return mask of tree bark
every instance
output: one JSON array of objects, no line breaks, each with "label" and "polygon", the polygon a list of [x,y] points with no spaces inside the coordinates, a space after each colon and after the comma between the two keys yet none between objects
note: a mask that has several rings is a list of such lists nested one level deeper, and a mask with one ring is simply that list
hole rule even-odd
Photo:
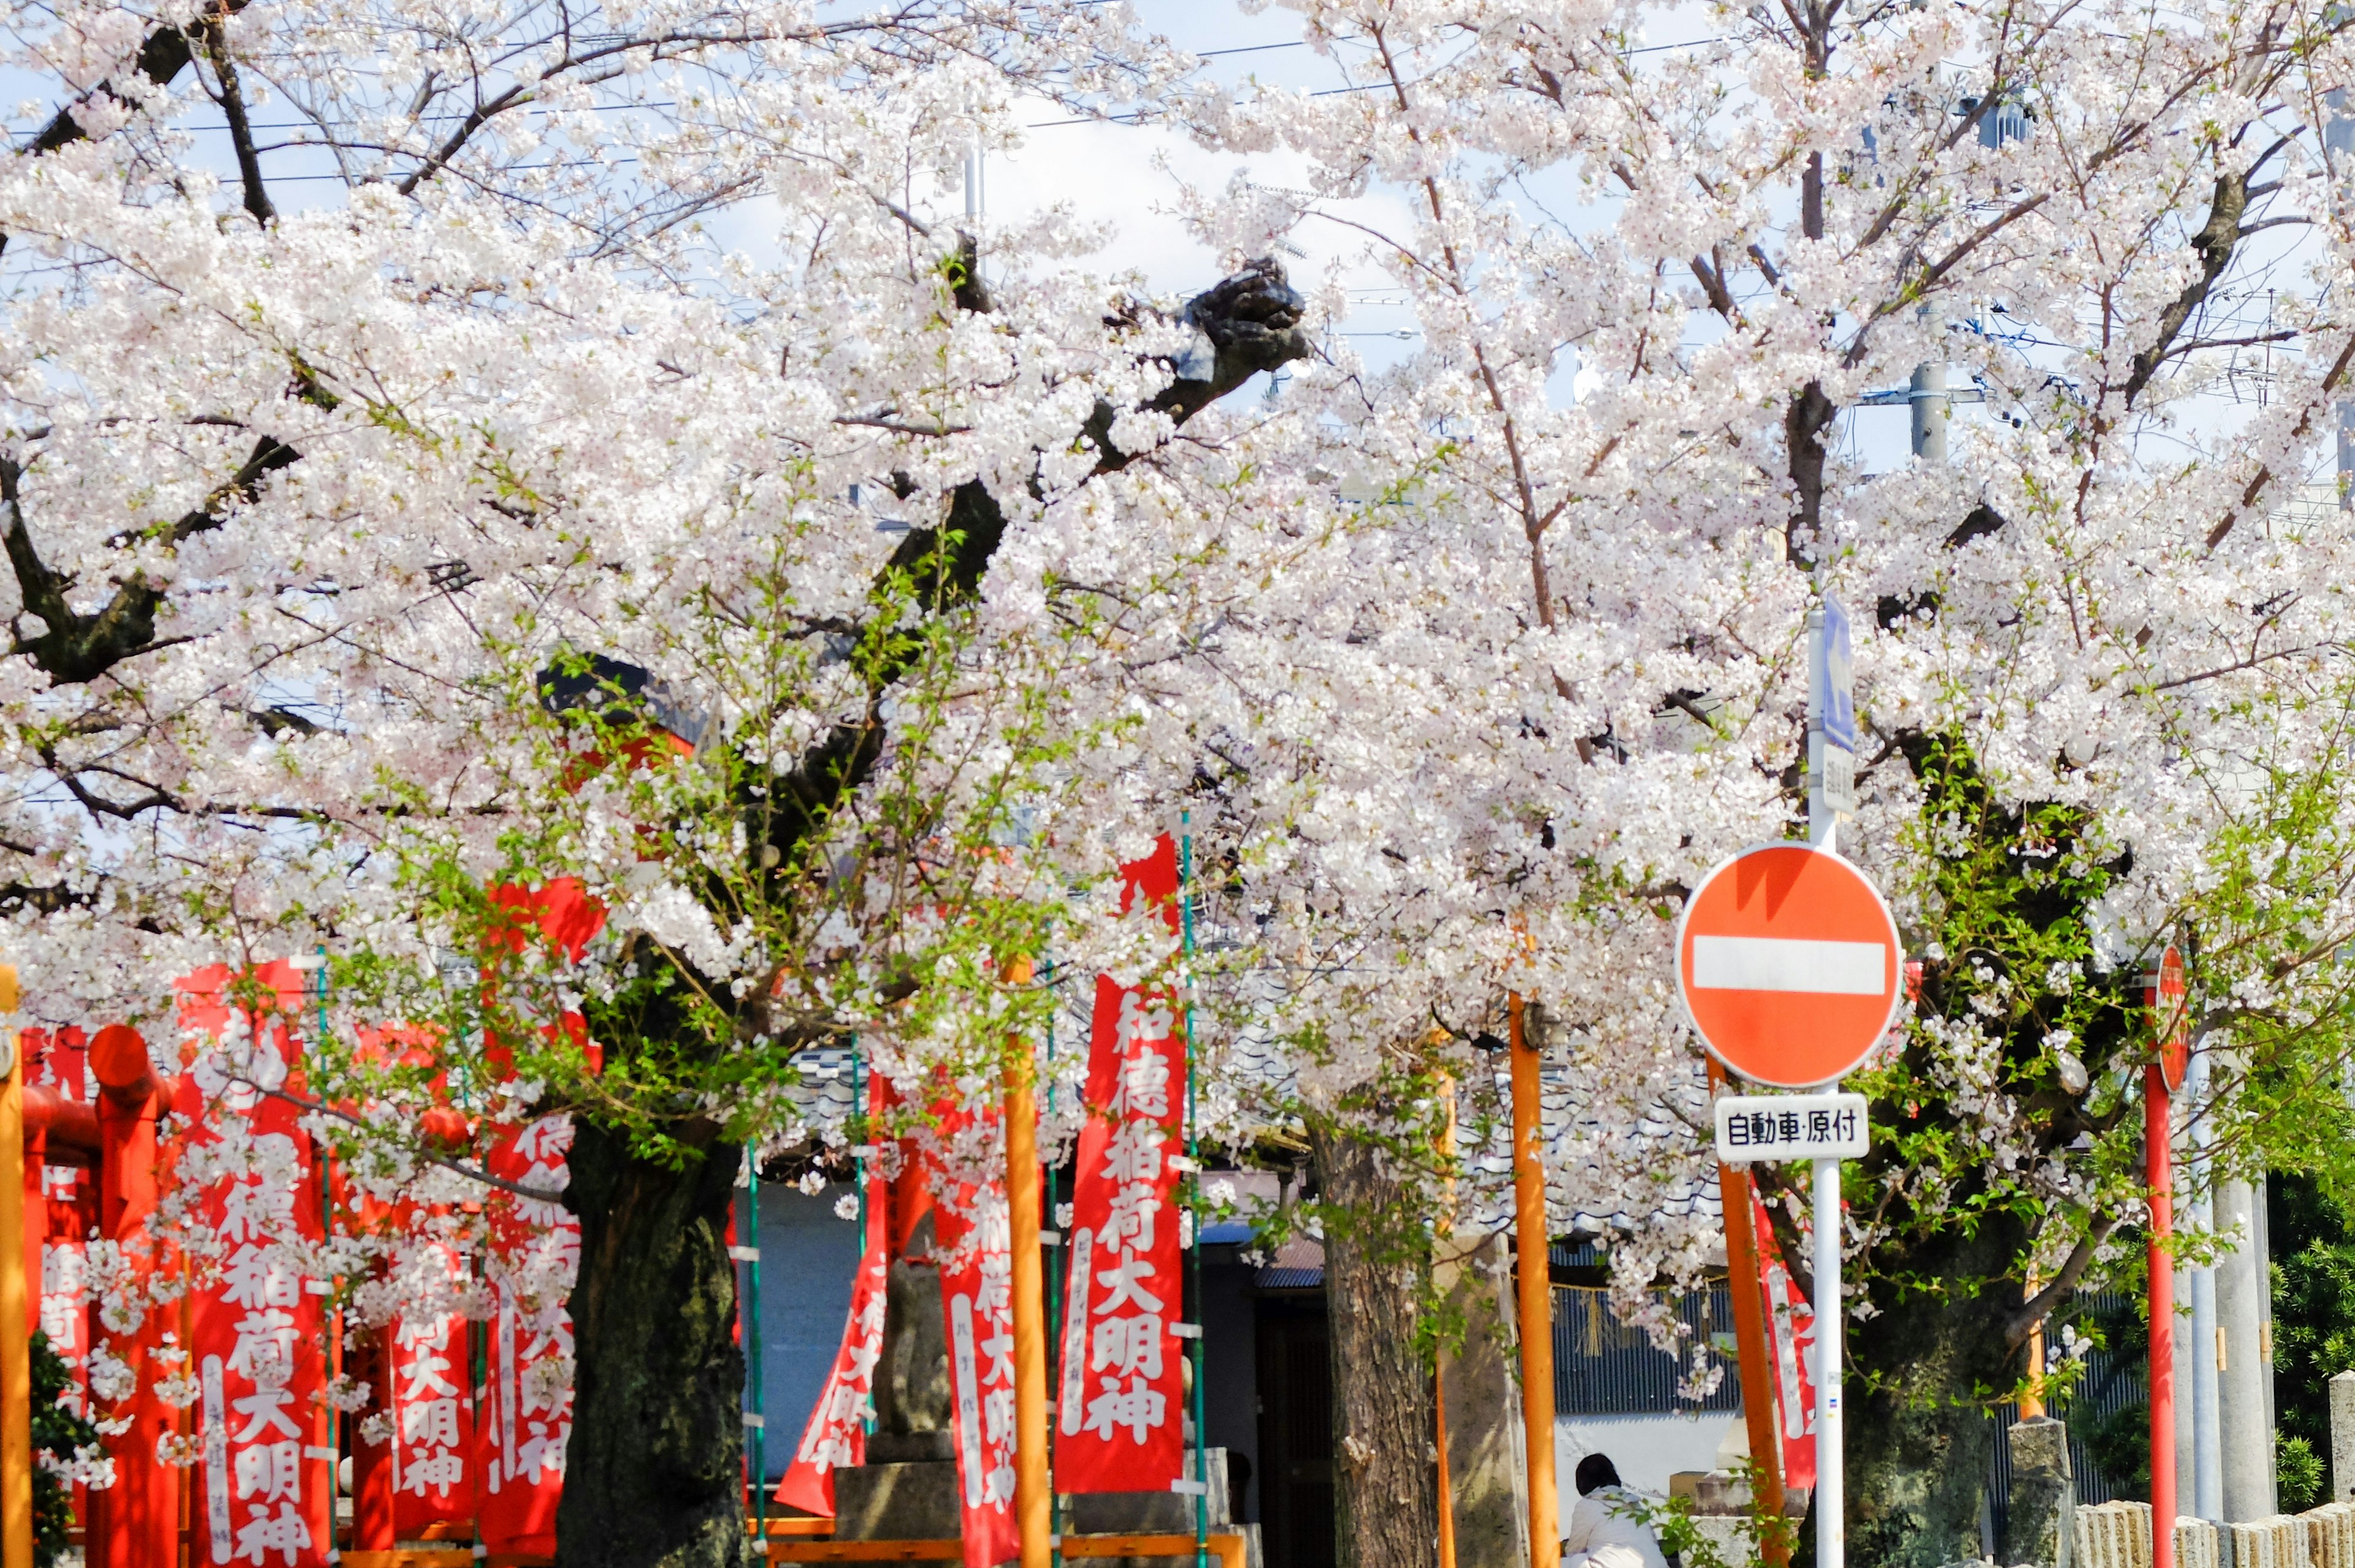
[{"label": "tree bark", "polygon": [[1330,1126],[1312,1125],[1311,1144],[1321,1178],[1334,1398],[1337,1528],[1341,1568],[1427,1568],[1435,1559],[1438,1525],[1434,1365],[1426,1354],[1418,1321],[1431,1262],[1422,1200],[1385,1168],[1376,1148]]},{"label": "tree bark", "polygon": [[[1981,1558],[1981,1506],[1996,1435],[1987,1400],[2019,1376],[2020,1352],[2008,1339],[2009,1321],[2018,1304],[2019,1282],[2004,1277],[2022,1253],[2026,1239],[2015,1222],[1990,1216],[1971,1234],[1941,1232],[1937,1244],[1908,1251],[1902,1277],[1934,1284],[1902,1295],[1885,1273],[1868,1293],[1880,1311],[1849,1327],[1845,1438],[1848,1561],[1855,1568],[1934,1568]],[[1797,1568],[1814,1568],[1813,1509],[1794,1552]]]},{"label": "tree bark", "polygon": [[737,1166],[733,1146],[711,1145],[679,1170],[633,1155],[626,1135],[584,1120],[576,1129],[566,1202],[582,1224],[580,1275],[571,1301],[576,1360],[574,1418],[558,1522],[559,1559],[569,1568],[742,1568],[751,1554],[743,1523],[741,1399],[745,1361],[733,1336],[737,1307],[734,1268],[725,1247]]}]

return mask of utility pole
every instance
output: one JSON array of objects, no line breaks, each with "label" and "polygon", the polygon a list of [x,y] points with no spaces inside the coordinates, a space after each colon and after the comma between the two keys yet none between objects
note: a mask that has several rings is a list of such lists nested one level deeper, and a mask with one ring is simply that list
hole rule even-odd
[{"label": "utility pole", "polygon": [[1911,415],[1911,449],[1915,457],[1926,462],[1943,464],[1948,460],[1947,424],[1951,411],[1951,400],[1947,387],[1947,367],[1943,361],[1921,363],[1913,371],[1908,394]]}]

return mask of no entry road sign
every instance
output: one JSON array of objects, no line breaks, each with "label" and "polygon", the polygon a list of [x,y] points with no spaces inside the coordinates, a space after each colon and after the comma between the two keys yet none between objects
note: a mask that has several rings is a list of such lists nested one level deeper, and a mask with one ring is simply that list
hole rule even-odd
[{"label": "no entry road sign", "polygon": [[2169,1092],[2179,1091],[2188,1069],[2190,1043],[2189,1022],[2185,1005],[2188,994],[2183,960],[2179,950],[2171,944],[2165,949],[2157,968],[2145,973],[2146,1002],[2153,1016],[2153,1026],[2159,1034],[2158,1058]]},{"label": "no entry road sign", "polygon": [[1709,1049],[1732,1072],[1752,1083],[1798,1089],[1829,1083],[1859,1065],[1890,1025],[1899,1000],[1903,965],[1894,922],[1877,891],[1854,867],[1833,852],[1785,842],[1746,850],[1714,869],[1689,900],[1678,929],[1678,980],[1689,1015]]}]

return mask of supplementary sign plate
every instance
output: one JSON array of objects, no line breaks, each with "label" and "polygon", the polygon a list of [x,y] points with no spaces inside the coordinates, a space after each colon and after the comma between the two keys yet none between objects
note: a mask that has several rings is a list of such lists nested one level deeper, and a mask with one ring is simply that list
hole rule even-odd
[{"label": "supplementary sign plate", "polygon": [[1868,1150],[1866,1099],[1858,1093],[1831,1093],[1769,1096],[1721,1096],[1714,1103],[1718,1157],[1723,1164],[1859,1157]]}]

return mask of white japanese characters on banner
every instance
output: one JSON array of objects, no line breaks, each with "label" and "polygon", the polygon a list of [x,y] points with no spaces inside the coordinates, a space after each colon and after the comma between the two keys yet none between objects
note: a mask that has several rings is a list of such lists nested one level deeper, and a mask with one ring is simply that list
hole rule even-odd
[{"label": "white japanese characters on banner", "polygon": [[[199,1474],[195,1494],[191,1557],[223,1568],[233,1562],[255,1568],[323,1568],[332,1546],[329,1517],[332,1450],[324,1446],[325,1285],[302,1273],[304,1248],[320,1235],[320,1200],[311,1147],[293,1104],[267,1093],[283,1083],[294,1048],[274,1009],[247,1010],[248,998],[233,997],[228,970],[202,972],[184,983],[183,1025],[212,1043],[199,1047],[189,1072],[178,1080],[174,1111],[185,1128],[177,1167],[216,1250],[196,1263],[189,1373],[195,1380]],[[257,971],[258,982],[300,1002],[301,982],[284,965]]]},{"label": "white japanese characters on banner", "polygon": [[[1096,988],[1087,1099],[1089,1119],[1079,1140],[1067,1292],[1056,1412],[1058,1487],[1068,1492],[1166,1490],[1183,1474],[1183,1369],[1171,1327],[1182,1315],[1179,1216],[1171,1200],[1182,1146],[1186,1062],[1180,1012],[1165,989],[1126,987],[1101,975]],[[1127,901],[1141,896],[1169,912],[1178,883],[1174,843],[1164,835],[1152,857],[1124,867]]]},{"label": "white japanese characters on banner", "polygon": [[559,1200],[570,1178],[565,1157],[573,1136],[570,1116],[555,1114],[496,1136],[485,1160],[489,1175],[549,1196],[494,1204],[489,1277],[494,1305],[487,1328],[487,1376],[482,1393],[476,1442],[481,1475],[479,1531],[489,1552],[553,1554],[556,1517],[572,1417],[573,1341],[567,1300],[579,1270],[580,1222]]},{"label": "white japanese characters on banner", "polygon": [[[45,1163],[39,1169],[39,1198],[46,1211],[40,1258],[38,1325],[49,1346],[68,1366],[71,1381],[67,1396],[78,1413],[87,1409],[88,1359],[92,1342],[90,1326],[88,1236],[97,1221],[96,1171],[59,1163]],[[68,1028],[57,1032],[27,1029],[18,1039],[27,1062],[28,1082],[79,1103],[91,1099],[83,1029]],[[49,1158],[62,1155],[52,1141]]]},{"label": "white japanese characters on banner", "polygon": [[936,1189],[936,1239],[947,1335],[965,1568],[991,1568],[1019,1556],[1019,1535],[1014,1517],[1016,1428],[1009,1219],[1003,1184],[994,1182],[982,1188],[960,1184],[953,1193]]},{"label": "white japanese characters on banner", "polygon": [[[397,1532],[412,1539],[431,1523],[470,1521],[474,1512],[474,1488],[467,1472],[474,1422],[469,1387],[469,1326],[462,1314],[453,1311],[403,1315],[391,1329],[392,1352],[387,1400],[392,1420],[392,1483]],[[453,1278],[460,1266],[455,1254],[436,1246],[420,1263],[437,1265]]]}]

